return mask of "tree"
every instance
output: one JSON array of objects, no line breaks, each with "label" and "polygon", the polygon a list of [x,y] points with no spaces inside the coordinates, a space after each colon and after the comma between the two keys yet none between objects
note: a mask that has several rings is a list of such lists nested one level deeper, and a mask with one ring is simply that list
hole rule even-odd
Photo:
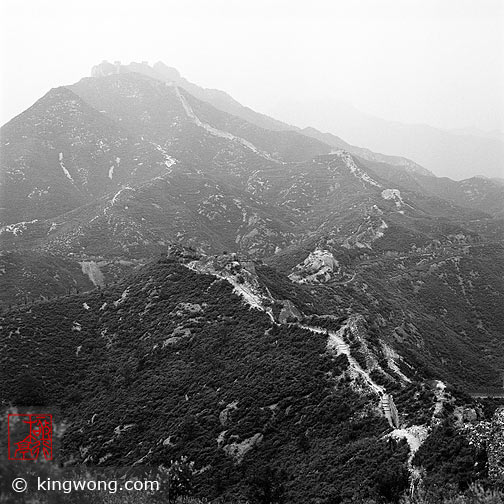
[{"label": "tree", "polygon": [[189,462],[186,456],[182,456],[179,460],[172,461],[169,468],[160,465],[158,472],[158,479],[161,485],[161,491],[158,496],[162,500],[166,497],[168,503],[175,502],[177,498],[190,496],[193,492],[194,462]]},{"label": "tree", "polygon": [[280,504],[285,502],[285,491],[284,482],[286,479],[286,474],[284,470],[280,470],[276,468],[271,468],[269,465],[258,470],[248,481],[248,499],[255,504]]},{"label": "tree", "polygon": [[47,401],[44,382],[42,380],[38,380],[30,375],[24,375],[19,378],[18,385],[14,398],[14,405],[19,406],[42,406],[46,405]]},{"label": "tree", "polygon": [[301,450],[305,453],[310,449],[310,442],[305,432],[302,432],[298,438],[298,445]]}]

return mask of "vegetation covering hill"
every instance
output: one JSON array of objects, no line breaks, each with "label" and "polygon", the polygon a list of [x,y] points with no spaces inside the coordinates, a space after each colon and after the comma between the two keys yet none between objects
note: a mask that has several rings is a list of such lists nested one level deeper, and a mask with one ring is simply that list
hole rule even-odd
[{"label": "vegetation covering hill", "polygon": [[[498,383],[498,371],[504,364],[498,345],[504,322],[494,314],[504,297],[502,281],[502,228],[498,220],[478,209],[465,208],[424,190],[426,177],[413,170],[403,170],[382,163],[363,161],[340,149],[328,155],[326,145],[308,138],[298,138],[285,131],[270,131],[219,110],[165,81],[132,72],[85,79],[69,88],[57,88],[3,128],[10,148],[9,174],[16,172],[23,181],[7,177],[9,194],[24,202],[26,185],[40,188],[40,179],[53,177],[59,184],[33,207],[39,218],[5,225],[0,230],[3,254],[4,305],[105,285],[161,253],[173,242],[190,245],[205,253],[238,252],[268,261],[295,282],[309,285],[318,298],[345,299],[345,309],[356,306],[361,314],[378,319],[390,344],[398,346],[434,377],[469,388]],[[45,202],[54,201],[60,187],[72,192],[70,212],[63,206],[48,218],[44,218]],[[27,147],[46,149],[48,163],[34,166],[16,155]],[[474,371],[470,375],[465,371],[468,363]],[[116,164],[104,170],[110,159]]]},{"label": "vegetation covering hill", "polygon": [[[301,129],[256,112],[240,104],[225,92],[212,89],[204,89],[184,79],[177,70],[159,62],[150,67],[146,62],[124,65],[114,65],[104,62],[93,69],[93,76],[102,76],[130,73],[139,73],[164,82],[175,84],[184,89],[191,95],[219,110],[240,118],[249,123],[269,131],[269,137],[274,139],[277,131],[289,132],[291,137],[297,140],[299,152],[308,153],[306,141],[301,136],[310,137],[335,149],[343,149],[360,158],[369,168],[377,170],[380,175],[389,173],[384,177],[394,181],[408,173],[414,181],[418,177],[423,191],[449,200],[459,205],[477,209],[502,217],[504,193],[495,186],[500,185],[497,179],[493,181],[486,179],[486,187],[481,177],[479,181],[474,177],[458,182],[445,177],[437,177],[431,172],[410,159],[403,157],[383,154],[350,144],[334,134],[321,132],[311,127]],[[485,150],[480,148],[475,151],[480,154]],[[458,155],[459,161],[465,156]]]},{"label": "vegetation covering hill", "polygon": [[61,461],[73,468],[145,467],[183,478],[183,494],[250,502],[396,502],[410,487],[433,498],[441,492],[465,492],[471,481],[494,487],[502,478],[502,443],[495,434],[502,422],[496,402],[475,403],[465,392],[499,387],[501,383],[504,285],[502,202],[493,182],[476,179],[459,183],[438,179],[400,159],[390,160],[366,151],[361,158],[326,143],[260,120],[253,114],[235,116],[214,105],[206,92],[195,92],[159,65],[156,72],[117,72],[115,67],[68,87],[56,89],[2,128],[4,188],[8,203],[0,229],[0,274],[2,285],[0,328],[0,397],[5,408],[38,405],[60,407],[62,417]]},{"label": "vegetation covering hill", "polygon": [[431,173],[412,161],[398,156],[389,156],[351,145],[340,138],[330,134],[324,134],[313,128],[306,128],[302,129],[257,112],[239,103],[228,94],[220,90],[203,88],[183,78],[175,68],[169,67],[162,62],[158,62],[151,66],[147,62],[124,64],[111,64],[105,61],[92,68],[92,77],[103,77],[109,75],[129,73],[138,73],[169,83],[174,84],[184,89],[191,95],[204,102],[208,103],[217,109],[225,112],[269,131],[290,131],[291,137],[299,139],[301,135],[312,137],[329,146],[340,149],[344,149],[365,159],[379,161],[416,170],[422,173],[432,175]]},{"label": "vegetation covering hill", "polygon": [[464,180],[456,181],[446,177],[438,177],[426,176],[425,174],[402,170],[396,167],[382,163],[372,163],[368,162],[369,166],[382,177],[401,186],[417,192],[421,192],[440,197],[457,205],[482,211],[501,220],[504,216],[502,202],[504,198],[504,186],[496,179],[490,179],[482,177],[472,177]]},{"label": "vegetation covering hill", "polygon": [[172,161],[157,145],[144,141],[83,101],[67,87],[60,87],[50,91],[31,107],[1,128],[2,157],[1,162],[2,179],[0,189],[2,193],[1,225],[54,217],[83,205],[126,184],[140,183],[164,172]]},{"label": "vegetation covering hill", "polygon": [[0,254],[0,269],[2,280],[2,288],[0,292],[0,298],[4,306],[11,304],[28,304],[36,299],[41,300],[49,296],[53,297],[65,295],[74,292],[91,290],[94,286],[88,276],[82,271],[82,267],[75,261],[63,258],[59,255],[43,254],[25,251],[21,254],[16,252],[6,252]]},{"label": "vegetation covering hill", "polygon": [[[485,452],[472,447],[456,424],[455,411],[490,419],[493,409],[483,412],[466,397],[443,392],[443,398],[428,384],[403,379],[384,363],[370,375],[357,374],[358,345],[347,355],[330,349],[327,333],[302,328],[325,324],[330,331],[341,329],[348,317],[327,319],[308,288],[295,285],[266,267],[256,264],[259,277],[270,278],[273,304],[289,298],[298,300],[297,309],[307,313],[300,322],[277,323],[267,315],[267,310],[250,308],[227,281],[208,274],[194,272],[171,257],[150,265],[117,284],[104,289],[9,310],[1,316],[1,403],[20,407],[25,404],[61,408],[60,419],[67,425],[61,441],[60,463],[83,464],[104,468],[122,466],[170,467],[174,460],[190,466],[190,485],[179,490],[208,498],[247,499],[251,502],[356,502],[397,502],[409,487],[413,466],[407,461],[411,450],[399,429],[390,426],[380,406],[379,381],[394,395],[404,428],[421,423],[434,440],[427,452],[418,451],[419,467],[425,463],[429,492],[448,483],[463,491],[473,481],[486,478]],[[243,285],[249,285],[250,264],[229,259],[226,264],[238,268],[233,279],[244,275]],[[436,457],[444,462],[443,467],[426,461]],[[273,494],[269,501],[262,494],[268,487]]]}]

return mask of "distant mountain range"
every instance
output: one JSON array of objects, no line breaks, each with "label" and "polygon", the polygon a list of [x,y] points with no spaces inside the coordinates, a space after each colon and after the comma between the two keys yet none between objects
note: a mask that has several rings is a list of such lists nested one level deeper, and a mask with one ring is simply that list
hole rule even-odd
[{"label": "distant mountain range", "polygon": [[280,103],[271,109],[273,114],[284,118],[296,124],[301,117],[303,124],[312,125],[322,130],[337,134],[353,144],[363,145],[375,151],[402,156],[413,160],[438,176],[461,180],[480,174],[491,177],[504,177],[504,134],[500,132],[487,133],[472,129],[456,130],[444,130],[421,124],[404,124],[399,122],[386,120],[366,114],[349,105],[325,101],[316,101],[309,103]]}]

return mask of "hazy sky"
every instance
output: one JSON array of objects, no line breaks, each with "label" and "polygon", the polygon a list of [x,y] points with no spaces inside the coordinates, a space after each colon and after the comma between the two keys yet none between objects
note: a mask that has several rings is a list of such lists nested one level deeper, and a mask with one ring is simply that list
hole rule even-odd
[{"label": "hazy sky", "polygon": [[362,110],[384,118],[415,123],[421,122],[444,128],[473,127],[504,130],[504,0],[166,0],[87,0],[80,2],[68,0],[0,0],[1,58],[2,78],[0,120],[2,124],[29,106],[52,87],[72,83],[89,74],[91,66],[103,60],[164,62],[177,68],[188,79],[200,85],[224,89],[244,104],[263,112],[272,111],[279,100],[313,101],[313,97],[351,103]]}]

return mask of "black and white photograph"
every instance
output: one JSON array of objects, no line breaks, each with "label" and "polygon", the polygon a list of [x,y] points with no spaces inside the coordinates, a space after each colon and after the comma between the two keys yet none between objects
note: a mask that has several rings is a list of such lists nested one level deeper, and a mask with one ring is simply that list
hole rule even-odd
[{"label": "black and white photograph", "polygon": [[504,504],[504,0],[0,0],[0,504]]}]

